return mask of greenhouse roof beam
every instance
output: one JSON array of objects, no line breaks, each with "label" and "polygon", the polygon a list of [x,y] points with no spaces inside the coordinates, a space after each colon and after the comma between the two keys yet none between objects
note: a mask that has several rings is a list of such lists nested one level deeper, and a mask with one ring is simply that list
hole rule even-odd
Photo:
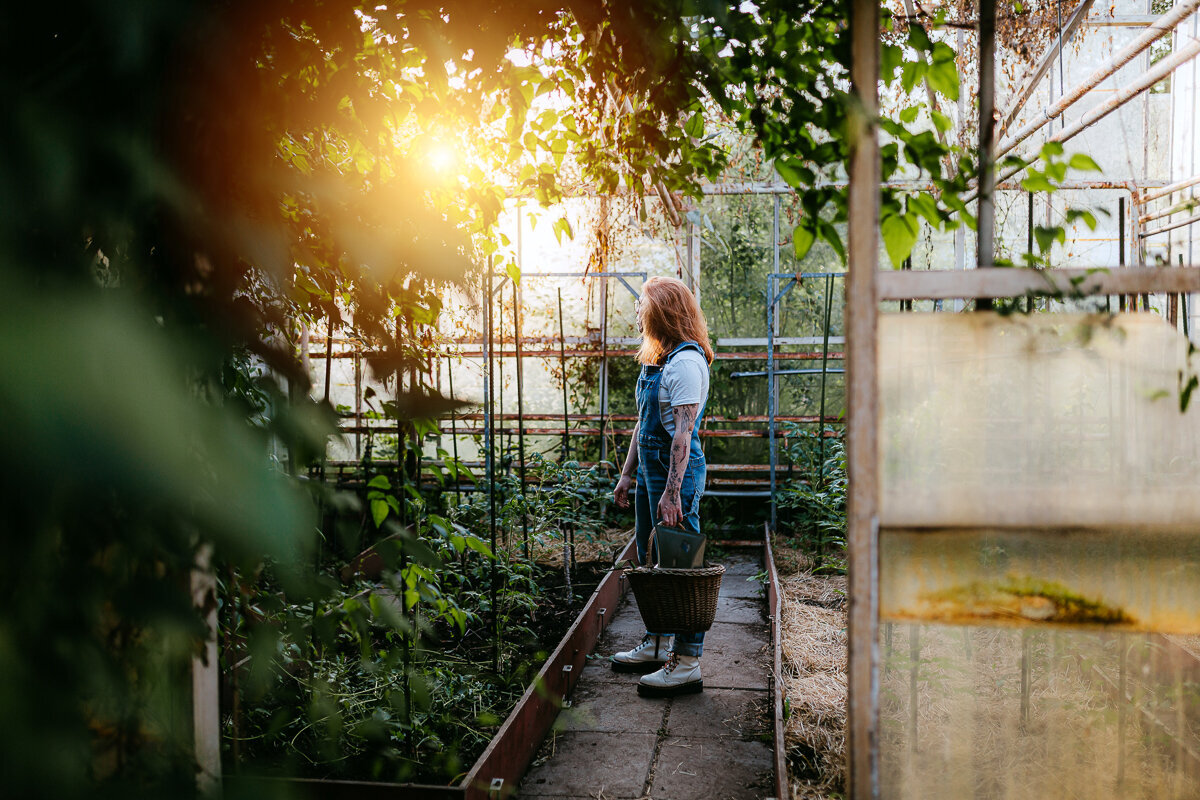
[{"label": "greenhouse roof beam", "polygon": [[1142,203],[1148,203],[1200,183],[1200,175],[1196,175],[1160,188],[1155,191],[1145,193],[1142,198]]},{"label": "greenhouse roof beam", "polygon": [[1138,237],[1142,239],[1194,224],[1200,220],[1200,214],[1196,214],[1181,221],[1166,224],[1156,228],[1144,231],[1138,233]]},{"label": "greenhouse roof beam", "polygon": [[[996,159],[1002,157],[1051,121],[1057,119],[1068,108],[1151,46],[1156,41],[1172,31],[1187,17],[1200,8],[1200,0],[1184,0],[1160,17],[1141,34],[1117,53],[1106,63],[1069,91],[1044,112],[1043,116],[1021,128],[1006,142],[1001,143],[995,154]],[[1122,105],[1141,91],[1131,93],[1127,87],[1104,106],[1112,104],[1110,111]],[[1148,71],[1143,77],[1158,73],[1161,66],[1171,59],[1165,59],[1157,67]],[[1171,72],[1171,68],[1161,72],[1160,78]],[[1156,78],[1143,89],[1158,82]],[[1180,58],[1175,66],[1186,60]],[[1177,51],[1176,57],[1183,51]]]},{"label": "greenhouse roof beam", "polygon": [[[1143,74],[1132,84],[1116,93],[1113,97],[1088,111],[1075,123],[1049,138],[1048,142],[1065,142],[1092,126],[1134,98],[1147,90],[1179,67],[1195,58],[1200,52],[1200,40],[1192,39],[1187,44]],[[1001,176],[1000,181],[1005,180],[1017,174],[1024,167],[1012,167]],[[1189,0],[1196,5],[1200,7],[1200,0]],[[969,195],[963,199],[971,199]]]},{"label": "greenhouse roof beam", "polygon": [[1010,102],[1010,111],[1000,123],[997,130],[997,138],[1002,138],[1021,110],[1032,95],[1053,64],[1056,58],[1060,57],[1063,45],[1071,40],[1075,31],[1084,20],[1094,0],[1081,0],[1067,20],[1060,34],[1050,46],[1030,77]]}]

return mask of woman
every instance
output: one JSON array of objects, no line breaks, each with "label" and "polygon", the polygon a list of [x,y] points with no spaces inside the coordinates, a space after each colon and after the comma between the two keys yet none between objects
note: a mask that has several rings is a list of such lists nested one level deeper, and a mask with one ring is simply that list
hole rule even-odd
[{"label": "woman", "polygon": [[[636,537],[639,563],[645,563],[649,537],[654,526],[659,523],[700,533],[699,505],[705,482],[706,461],[700,446],[699,431],[709,390],[709,366],[713,357],[705,319],[695,297],[681,280],[654,276],[646,281],[637,309],[637,325],[644,338],[637,357],[642,366],[637,388],[638,421],[614,496],[617,504],[627,508],[636,470]],[[647,632],[639,646],[612,656],[612,668],[620,672],[652,672],[640,679],[638,691],[641,696],[665,697],[703,691],[699,660],[702,653],[704,633]]]}]

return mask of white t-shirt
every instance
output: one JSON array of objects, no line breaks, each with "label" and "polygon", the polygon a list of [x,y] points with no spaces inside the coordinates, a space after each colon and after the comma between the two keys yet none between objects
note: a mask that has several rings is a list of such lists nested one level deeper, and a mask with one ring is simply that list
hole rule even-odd
[{"label": "white t-shirt", "polygon": [[690,348],[673,356],[664,368],[659,391],[659,413],[662,424],[668,434],[673,436],[675,431],[673,407],[694,404],[705,405],[709,390],[709,365],[703,353]]}]

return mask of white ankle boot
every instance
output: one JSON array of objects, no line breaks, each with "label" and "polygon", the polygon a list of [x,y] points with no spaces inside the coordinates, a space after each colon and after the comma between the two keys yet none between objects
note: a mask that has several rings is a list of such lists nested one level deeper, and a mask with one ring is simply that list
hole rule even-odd
[{"label": "white ankle boot", "polygon": [[674,642],[674,635],[655,635],[647,634],[639,645],[630,650],[616,653],[611,658],[613,672],[640,673],[650,672],[662,666],[666,661]]},{"label": "white ankle boot", "polygon": [[684,694],[697,693],[703,691],[703,684],[698,656],[678,655],[672,652],[669,656],[665,665],[659,670],[641,678],[638,685],[638,695],[645,697],[671,697]]}]

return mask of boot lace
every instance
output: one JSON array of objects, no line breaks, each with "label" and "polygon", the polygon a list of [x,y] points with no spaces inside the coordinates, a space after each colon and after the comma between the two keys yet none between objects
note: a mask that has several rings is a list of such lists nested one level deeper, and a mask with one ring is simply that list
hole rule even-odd
[{"label": "boot lace", "polygon": [[678,655],[673,651],[668,654],[667,659],[663,667],[663,671],[668,674],[674,670],[678,665]]}]

